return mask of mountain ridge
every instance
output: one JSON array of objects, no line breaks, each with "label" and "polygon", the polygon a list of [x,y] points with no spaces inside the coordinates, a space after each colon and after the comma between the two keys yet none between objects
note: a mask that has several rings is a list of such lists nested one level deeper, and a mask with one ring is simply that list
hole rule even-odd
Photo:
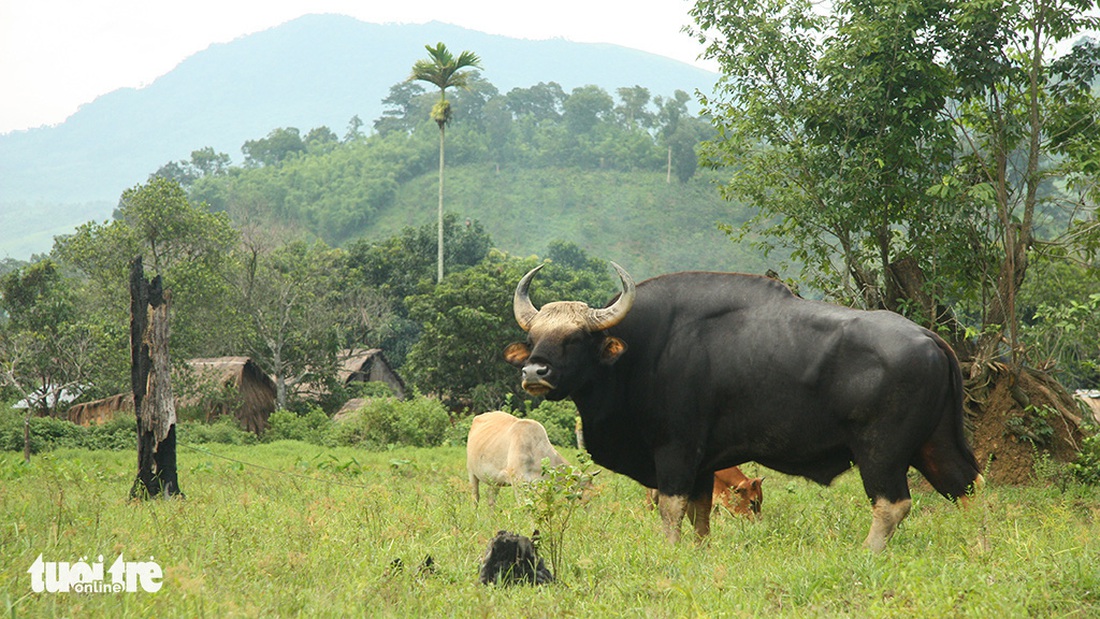
[{"label": "mountain ridge", "polygon": [[120,88],[83,105],[62,124],[0,134],[0,204],[23,201],[74,202],[115,201],[124,189],[140,182],[166,162],[189,158],[191,151],[210,146],[240,163],[240,145],[280,127],[297,127],[304,133],[323,124],[341,136],[353,115],[369,124],[380,116],[389,87],[406,79],[414,61],[426,55],[423,45],[443,41],[453,50],[470,49],[483,58],[483,76],[502,92],[543,82],[556,81],[566,90],[593,83],[611,92],[617,87],[643,85],[655,95],[669,96],[676,90],[710,89],[717,75],[670,58],[608,44],[576,43],[560,39],[528,40],[492,35],[437,22],[420,25],[372,24],[342,15],[312,14],[227,43],[217,43],[185,59],[176,68],[141,88]]}]

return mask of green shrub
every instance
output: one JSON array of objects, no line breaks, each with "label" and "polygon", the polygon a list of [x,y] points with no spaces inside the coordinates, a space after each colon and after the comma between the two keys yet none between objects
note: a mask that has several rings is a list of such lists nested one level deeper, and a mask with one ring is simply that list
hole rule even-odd
[{"label": "green shrub", "polygon": [[576,447],[576,420],[579,414],[573,401],[562,401],[554,402],[545,400],[524,415],[516,414],[539,422],[545,427],[550,441],[554,445],[570,447]]},{"label": "green shrub", "polygon": [[136,420],[132,413],[122,415],[105,423],[93,425],[84,429],[83,440],[80,446],[87,449],[120,451],[130,449],[136,450],[137,439]]},{"label": "green shrub", "polygon": [[534,530],[541,532],[540,551],[544,551],[554,573],[561,575],[564,542],[571,519],[582,501],[585,491],[589,490],[598,471],[593,467],[590,459],[583,453],[578,455],[578,468],[568,464],[551,466],[547,457],[542,460],[542,479],[520,483],[517,488],[520,505],[534,519]]},{"label": "green shrub", "polygon": [[1005,425],[1006,431],[1014,435],[1021,440],[1026,441],[1038,448],[1049,446],[1054,437],[1054,430],[1050,423],[1049,419],[1059,414],[1048,406],[1037,406],[1027,405],[1022,415],[1006,419]]},{"label": "green shrub", "polygon": [[318,445],[322,444],[332,422],[328,416],[320,408],[314,407],[302,414],[286,410],[278,410],[271,414],[268,421],[268,427],[263,436],[264,442],[272,442],[278,440],[296,440]]},{"label": "green shrub", "polygon": [[237,421],[231,417],[221,417],[213,423],[189,422],[182,423],[177,426],[177,442],[194,444],[211,443],[234,445],[252,445],[258,442],[257,436],[253,433],[241,429]]},{"label": "green shrub", "polygon": [[446,432],[443,442],[443,446],[466,446],[467,440],[474,416],[473,414],[455,418],[452,418],[450,426]]},{"label": "green shrub", "polygon": [[[31,453],[39,453],[55,449],[67,448],[116,451],[132,449],[136,449],[136,433],[135,420],[132,414],[124,414],[115,419],[86,427],[75,424],[65,419],[46,417],[32,417],[30,424]],[[0,451],[23,451],[23,433],[24,411],[7,408],[0,410]]]},{"label": "green shrub", "polygon": [[[0,450],[22,452],[24,445],[24,417],[25,411],[5,407],[0,407]],[[45,442],[42,437],[35,435],[34,430],[34,422],[32,418],[31,447],[32,453],[39,453],[46,447]]]},{"label": "green shrub", "polygon": [[67,447],[80,447],[87,429],[64,419],[49,417],[36,417],[31,419],[30,429],[32,436],[41,438],[45,444],[43,449],[48,450]]},{"label": "green shrub", "polygon": [[1100,485],[1100,432],[1083,438],[1081,448],[1074,461],[1068,464],[1069,471],[1075,479],[1082,483],[1090,485]]},{"label": "green shrub", "polygon": [[442,444],[451,426],[448,412],[439,401],[423,397],[417,397],[410,400],[402,401],[391,398],[372,399],[362,408],[339,423],[335,423],[323,442],[328,446],[351,445],[375,449],[398,445],[420,447],[438,446]]}]

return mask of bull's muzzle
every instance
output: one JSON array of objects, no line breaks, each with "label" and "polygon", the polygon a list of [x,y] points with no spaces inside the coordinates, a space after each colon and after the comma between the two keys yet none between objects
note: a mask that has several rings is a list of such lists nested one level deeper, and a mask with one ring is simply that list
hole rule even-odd
[{"label": "bull's muzzle", "polygon": [[531,363],[524,366],[522,370],[522,386],[525,391],[534,396],[542,396],[554,389],[554,385],[547,380],[551,368],[545,364],[535,363]]}]

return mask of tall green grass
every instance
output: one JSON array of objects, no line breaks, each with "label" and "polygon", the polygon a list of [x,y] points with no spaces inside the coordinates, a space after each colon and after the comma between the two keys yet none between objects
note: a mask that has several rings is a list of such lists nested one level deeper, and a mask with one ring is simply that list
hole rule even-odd
[{"label": "tall green grass", "polygon": [[[700,548],[687,541],[674,548],[663,540],[657,514],[646,509],[643,490],[634,482],[606,471],[598,475],[593,494],[569,523],[557,584],[539,587],[499,588],[477,584],[478,563],[490,538],[501,528],[530,535],[532,523],[509,489],[502,490],[496,510],[472,505],[460,446],[373,452],[283,441],[251,446],[214,445],[180,449],[179,464],[184,500],[131,502],[126,499],[136,464],[133,453],[63,449],[36,456],[28,468],[17,453],[0,453],[0,612],[15,617],[489,616],[788,617],[941,617],[1100,616],[1100,489],[1076,486],[1067,489],[988,487],[969,509],[960,510],[936,495],[915,489],[913,511],[883,554],[874,557],[859,547],[869,524],[870,512],[856,473],[847,473],[829,489],[767,471],[763,519],[756,524],[717,513],[709,542]],[[113,559],[121,552],[131,561],[155,560],[165,572],[159,593],[33,594],[27,569],[41,553],[45,561],[75,561],[83,557]],[[435,573],[421,574],[416,568],[430,554]],[[747,473],[765,472],[749,464]]]}]

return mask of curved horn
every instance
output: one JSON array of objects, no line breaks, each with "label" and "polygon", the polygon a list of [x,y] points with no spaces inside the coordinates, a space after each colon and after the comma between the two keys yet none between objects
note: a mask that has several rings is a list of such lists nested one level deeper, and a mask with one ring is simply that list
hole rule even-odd
[{"label": "curved horn", "polygon": [[529,331],[531,326],[531,322],[538,313],[539,309],[535,308],[528,295],[528,288],[534,276],[546,263],[537,266],[529,271],[520,281],[514,293],[513,308],[515,318],[520,327],[525,331]]},{"label": "curved horn", "polygon": [[589,311],[588,324],[590,331],[599,331],[615,326],[626,316],[633,304],[636,294],[634,281],[628,273],[615,262],[610,262],[611,266],[618,272],[623,288],[623,292],[613,305],[607,308]]}]

